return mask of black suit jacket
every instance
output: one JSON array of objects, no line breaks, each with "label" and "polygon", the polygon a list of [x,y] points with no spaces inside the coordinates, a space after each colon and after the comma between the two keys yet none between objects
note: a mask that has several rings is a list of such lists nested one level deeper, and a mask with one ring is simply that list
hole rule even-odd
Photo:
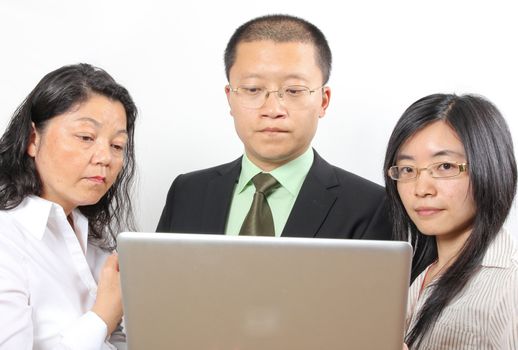
[{"label": "black suit jacket", "polygon": [[[384,240],[391,238],[391,225],[388,219],[384,188],[358,176],[329,164],[315,152],[314,160],[292,209],[281,236],[335,238],[373,239]],[[157,232],[198,233],[224,234],[234,188],[241,172],[241,158],[230,163],[178,176],[174,181],[169,191],[164,209],[157,228]]]}]

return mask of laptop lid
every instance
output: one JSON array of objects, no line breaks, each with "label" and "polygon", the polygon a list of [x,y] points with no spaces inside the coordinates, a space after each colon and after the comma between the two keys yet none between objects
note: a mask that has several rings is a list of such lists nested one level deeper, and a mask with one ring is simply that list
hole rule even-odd
[{"label": "laptop lid", "polygon": [[404,320],[410,271],[411,247],[407,242],[261,237],[232,237],[219,235],[141,233],[129,233],[118,235],[118,243],[125,321],[129,349],[286,350],[344,349],[401,350],[403,341]]}]

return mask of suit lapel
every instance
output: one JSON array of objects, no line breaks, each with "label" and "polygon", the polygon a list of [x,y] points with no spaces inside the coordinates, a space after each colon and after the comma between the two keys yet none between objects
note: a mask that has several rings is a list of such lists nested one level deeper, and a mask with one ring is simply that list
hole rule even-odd
[{"label": "suit lapel", "polygon": [[313,163],[296,200],[287,222],[283,231],[282,236],[301,237],[315,237],[335,202],[337,197],[330,189],[340,185],[333,170],[332,166],[319,156],[315,150]]},{"label": "suit lapel", "polygon": [[224,234],[227,219],[235,185],[241,170],[241,157],[236,160],[228,164],[217,170],[217,175],[208,183],[207,192],[205,196],[202,215],[202,227],[205,232],[210,233]]}]

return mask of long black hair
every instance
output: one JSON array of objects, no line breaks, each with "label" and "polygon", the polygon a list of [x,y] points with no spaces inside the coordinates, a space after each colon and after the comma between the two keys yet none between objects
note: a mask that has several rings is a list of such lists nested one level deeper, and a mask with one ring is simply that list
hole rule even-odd
[{"label": "long black hair", "polygon": [[128,91],[120,85],[105,71],[87,64],[76,64],[62,67],[45,75],[42,79],[17,109],[0,141],[0,210],[7,210],[18,206],[27,195],[41,196],[42,192],[42,181],[36,169],[34,161],[27,153],[33,122],[36,129],[41,132],[49,120],[56,116],[66,112],[78,104],[86,101],[94,93],[122,103],[126,112],[128,140],[124,156],[124,164],[116,180],[104,196],[96,204],[77,207],[89,220],[89,238],[93,243],[106,250],[115,248],[115,234],[124,229],[134,229],[135,225],[131,202],[131,190],[135,174],[134,137],[134,128],[137,115],[137,109]]},{"label": "long black hair", "polygon": [[393,221],[393,233],[396,239],[409,240],[419,247],[414,258],[414,266],[429,264],[437,258],[436,240],[434,236],[425,236],[419,231],[406,212],[397,191],[397,185],[388,175],[388,169],[395,164],[400,147],[407,139],[431,123],[437,121],[444,121],[456,132],[464,147],[467,157],[470,186],[476,207],[476,212],[471,233],[454,262],[434,283],[434,288],[417,317],[417,322],[407,335],[405,340],[409,347],[419,348],[420,343],[426,333],[430,331],[443,310],[449,303],[464,287],[469,280],[478,270],[487,248],[501,229],[510,211],[516,191],[517,171],[511,135],[506,122],[496,107],[483,97],[472,95],[434,94],[423,98],[412,104],[403,114],[397,123],[389,140],[384,163],[384,175],[390,210]]}]

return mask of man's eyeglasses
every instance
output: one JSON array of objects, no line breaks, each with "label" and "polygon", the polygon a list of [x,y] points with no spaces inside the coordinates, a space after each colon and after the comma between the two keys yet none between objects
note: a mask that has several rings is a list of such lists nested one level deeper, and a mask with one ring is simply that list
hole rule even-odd
[{"label": "man's eyeglasses", "polygon": [[241,86],[234,88],[229,84],[230,91],[235,94],[237,102],[244,108],[257,109],[262,107],[271,93],[275,93],[286,109],[303,109],[309,106],[311,101],[310,96],[315,92],[323,88],[323,86],[312,90],[306,86],[294,85],[282,87],[278,90],[267,90],[266,88],[257,86]]},{"label": "man's eyeglasses", "polygon": [[448,178],[458,176],[462,172],[467,172],[467,163],[442,162],[438,162],[430,165],[425,168],[418,168],[414,166],[407,165],[393,166],[389,168],[388,173],[389,177],[397,181],[408,181],[417,179],[421,171],[426,170],[434,178]]}]

